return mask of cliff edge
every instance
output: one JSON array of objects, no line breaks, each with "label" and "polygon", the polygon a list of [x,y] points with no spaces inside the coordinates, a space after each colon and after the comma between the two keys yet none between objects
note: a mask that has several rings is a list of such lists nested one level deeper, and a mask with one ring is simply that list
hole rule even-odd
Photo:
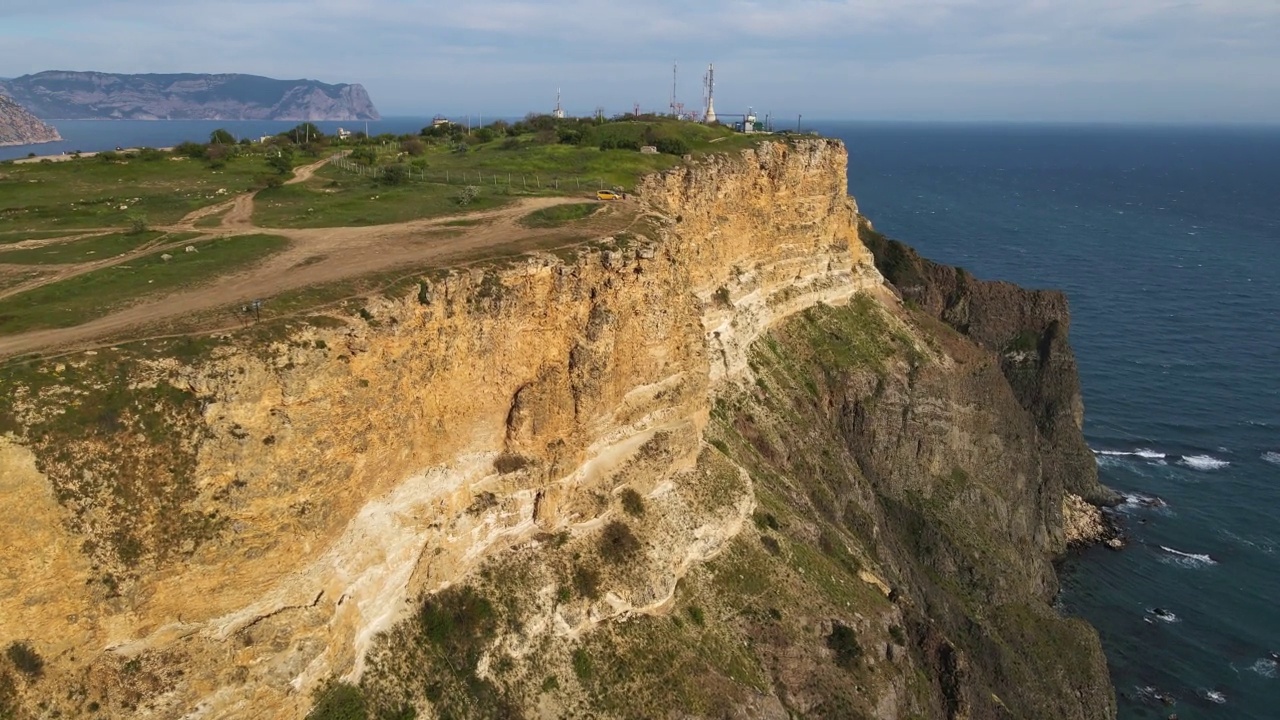
[{"label": "cliff edge", "polygon": [[60,141],[62,138],[56,129],[41,121],[10,98],[0,94],[0,147],[18,145],[37,144]]},{"label": "cliff edge", "polygon": [[[342,310],[214,337],[156,341],[4,366],[0,410],[0,542],[10,549],[0,579],[0,707],[19,717],[99,711],[118,717],[634,717],[1115,718],[1115,704],[1096,632],[1055,612],[1053,559],[1063,551],[1065,486],[1087,490],[1097,477],[1073,478],[1079,459],[1057,405],[1070,391],[1005,370],[1005,356],[887,287],[846,184],[846,152],[838,141],[801,138],[708,158],[643,179],[636,192],[649,214],[631,230],[564,257],[544,255],[434,272]],[[1016,312],[1003,332],[1044,334],[1040,314]]]}]

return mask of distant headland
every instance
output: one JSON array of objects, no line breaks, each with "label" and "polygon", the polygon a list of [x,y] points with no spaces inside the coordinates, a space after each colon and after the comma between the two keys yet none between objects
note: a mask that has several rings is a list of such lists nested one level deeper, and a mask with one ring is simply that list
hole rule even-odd
[{"label": "distant headland", "polygon": [[360,84],[328,84],[313,80],[282,80],[243,74],[118,74],[95,72],[48,71],[0,81],[0,95],[7,95],[40,119],[164,120],[246,120],[335,121],[378,120],[381,116]]},{"label": "distant headland", "polygon": [[0,147],[15,145],[36,144],[59,141],[61,137],[56,129],[38,119],[12,100],[0,93]]}]

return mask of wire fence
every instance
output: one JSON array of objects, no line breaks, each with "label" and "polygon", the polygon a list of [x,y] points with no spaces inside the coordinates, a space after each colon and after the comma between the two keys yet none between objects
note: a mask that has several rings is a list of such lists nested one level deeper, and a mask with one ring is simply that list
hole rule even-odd
[{"label": "wire fence", "polygon": [[604,179],[597,177],[587,177],[568,175],[549,175],[509,172],[494,170],[431,170],[404,165],[397,166],[397,171],[384,166],[370,166],[355,162],[342,155],[333,155],[329,164],[339,169],[363,177],[382,179],[390,172],[404,173],[404,180],[413,182],[466,185],[495,188],[509,192],[576,191],[597,191],[611,188]]}]

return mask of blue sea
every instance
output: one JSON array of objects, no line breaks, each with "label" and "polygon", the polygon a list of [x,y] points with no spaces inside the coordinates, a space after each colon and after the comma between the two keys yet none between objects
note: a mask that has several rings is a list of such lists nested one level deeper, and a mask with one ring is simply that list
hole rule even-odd
[{"label": "blue sea", "polygon": [[977,276],[1066,291],[1072,304],[1071,336],[1083,380],[1087,440],[1095,451],[1102,481],[1129,498],[1119,510],[1131,542],[1123,552],[1093,549],[1065,564],[1062,609],[1091,621],[1100,631],[1117,690],[1121,718],[1272,720],[1280,717],[1280,681],[1271,652],[1280,653],[1280,128],[1222,128],[823,124],[816,129],[845,140],[851,153],[850,191],[880,231],[908,242],[929,258],[966,267]]}]

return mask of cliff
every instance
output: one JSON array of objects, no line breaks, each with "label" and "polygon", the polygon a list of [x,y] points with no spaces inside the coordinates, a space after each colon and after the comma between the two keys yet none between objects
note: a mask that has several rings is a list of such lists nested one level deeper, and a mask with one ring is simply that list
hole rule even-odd
[{"label": "cliff", "polygon": [[11,99],[0,94],[0,146],[22,145],[55,142],[62,139],[57,130],[36,118]]},{"label": "cliff", "polygon": [[709,159],[644,179],[636,193],[651,213],[631,231],[564,258],[545,256],[425,274],[417,283],[329,314],[210,338],[151,342],[5,367],[0,405],[0,540],[8,549],[0,579],[0,706],[17,716],[100,711],[119,717],[741,717],[1114,718],[1115,706],[1096,634],[1082,622],[1060,618],[1048,603],[1057,585],[1050,560],[1064,550],[1062,473],[1078,458],[1044,438],[1036,398],[1058,398],[1059,389],[1014,386],[997,353],[894,296],[861,239],[856,205],[846,195],[844,147],[830,140],[802,139]]},{"label": "cliff", "polygon": [[88,72],[48,71],[0,82],[0,92],[11,96],[38,117],[50,119],[337,121],[374,120],[381,118],[364,88],[357,84],[332,85],[310,80],[280,80],[243,74],[147,74],[135,75]]}]

